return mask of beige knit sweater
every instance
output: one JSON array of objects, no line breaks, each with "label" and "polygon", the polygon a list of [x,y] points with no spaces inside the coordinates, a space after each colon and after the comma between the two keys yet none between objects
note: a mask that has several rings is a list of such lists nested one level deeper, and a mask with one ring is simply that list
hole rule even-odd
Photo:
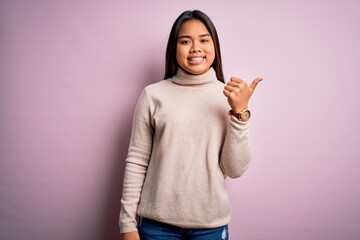
[{"label": "beige knit sweater", "polygon": [[207,73],[200,75],[190,75],[180,69],[175,77],[147,86],[143,91],[138,101],[134,115],[132,131],[126,165],[121,203],[122,203],[119,221],[121,233],[137,230],[136,215],[186,228],[210,228],[225,225],[230,222],[231,212],[227,189],[225,182],[225,175],[234,178],[241,176],[248,166],[250,159],[249,124],[238,121],[235,117],[230,117],[226,114],[230,108],[223,93],[224,84],[217,80],[215,72],[212,68]]}]

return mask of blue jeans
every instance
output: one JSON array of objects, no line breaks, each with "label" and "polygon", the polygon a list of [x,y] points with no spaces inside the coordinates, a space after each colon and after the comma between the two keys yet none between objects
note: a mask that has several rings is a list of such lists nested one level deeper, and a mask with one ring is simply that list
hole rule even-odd
[{"label": "blue jeans", "polygon": [[149,219],[145,218],[140,218],[139,224],[138,228],[141,240],[229,240],[228,233],[228,227],[227,225],[220,227],[214,228],[196,229],[192,229],[182,228]]}]

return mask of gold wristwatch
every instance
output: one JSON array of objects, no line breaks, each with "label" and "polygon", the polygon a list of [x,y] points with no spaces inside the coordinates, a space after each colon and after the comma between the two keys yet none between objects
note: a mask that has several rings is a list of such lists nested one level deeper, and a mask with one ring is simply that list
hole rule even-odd
[{"label": "gold wristwatch", "polygon": [[249,109],[245,108],[242,112],[238,113],[236,113],[231,110],[230,109],[228,113],[229,115],[230,116],[234,116],[239,120],[243,122],[247,122],[250,119],[251,113]]}]

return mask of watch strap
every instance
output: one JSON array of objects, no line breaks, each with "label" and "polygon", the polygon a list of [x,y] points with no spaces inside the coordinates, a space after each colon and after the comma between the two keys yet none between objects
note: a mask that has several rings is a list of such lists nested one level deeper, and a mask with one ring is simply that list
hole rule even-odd
[{"label": "watch strap", "polygon": [[[245,121],[245,122],[249,120],[250,116],[250,112],[249,109],[245,108],[242,112],[238,113],[237,113],[232,110],[233,109],[229,110],[228,115],[231,116],[231,115],[233,116],[240,121]],[[245,112],[249,112],[248,113],[247,119],[245,119],[244,120],[243,115]]]}]

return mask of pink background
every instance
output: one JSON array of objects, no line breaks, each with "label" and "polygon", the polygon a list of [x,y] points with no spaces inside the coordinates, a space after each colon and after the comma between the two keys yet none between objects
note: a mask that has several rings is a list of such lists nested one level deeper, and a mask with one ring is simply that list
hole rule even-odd
[{"label": "pink background", "polygon": [[360,1],[285,1],[238,1],[192,1],[188,0],[176,1],[161,0],[155,1],[80,1],[0,0],[0,239],[8,240],[71,239],[82,240],[119,239],[117,224],[125,160],[130,134],[131,122],[134,106],[140,92],[147,84],[161,80],[163,73],[165,46],[172,23],[181,12],[188,9],[201,9],[212,18],[219,32],[223,55],[225,75],[227,79],[234,75],[249,81],[260,75],[265,79],[257,88],[250,106],[253,112],[252,129],[253,162],[245,175],[240,179],[228,181],[233,209],[233,220],[231,224],[231,239],[257,240],[302,239],[351,240],[360,239],[360,115],[359,110],[360,78]]}]

